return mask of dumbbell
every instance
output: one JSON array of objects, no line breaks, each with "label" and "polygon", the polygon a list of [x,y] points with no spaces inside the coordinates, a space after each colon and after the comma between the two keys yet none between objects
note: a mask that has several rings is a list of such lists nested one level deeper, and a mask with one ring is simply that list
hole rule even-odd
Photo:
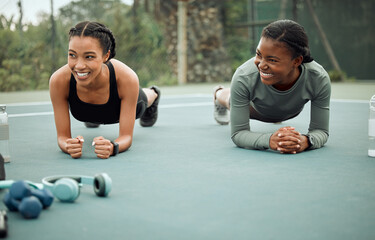
[{"label": "dumbbell", "polygon": [[48,208],[53,203],[54,197],[51,191],[47,189],[43,189],[41,190],[32,188],[27,182],[23,181],[15,181],[11,186],[9,190],[11,197],[15,199],[20,201],[24,198],[29,196],[33,196],[39,199],[43,206],[43,208]]},{"label": "dumbbell", "polygon": [[23,181],[17,181],[12,184],[8,192],[5,196],[3,200],[4,203],[10,211],[19,211],[26,218],[37,218],[41,212],[42,208],[48,208],[52,204],[54,197],[50,190],[46,189],[38,190],[40,189],[33,189],[27,182]]},{"label": "dumbbell", "polygon": [[43,208],[42,204],[37,197],[33,196],[29,196],[25,197],[20,201],[20,200],[13,199],[11,195],[8,191],[4,197],[3,201],[7,208],[11,211],[19,211],[24,218],[30,219],[37,218],[41,212]]}]

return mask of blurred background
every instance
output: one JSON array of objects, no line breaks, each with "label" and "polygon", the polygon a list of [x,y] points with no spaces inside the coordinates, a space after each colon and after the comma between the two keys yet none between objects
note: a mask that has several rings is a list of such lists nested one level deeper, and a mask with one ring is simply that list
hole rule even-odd
[{"label": "blurred background", "polygon": [[186,79],[184,83],[204,83],[229,82],[236,68],[254,55],[262,28],[272,21],[285,18],[295,20],[304,26],[309,38],[312,55],[329,73],[332,81],[375,82],[375,69],[372,65],[372,58],[375,54],[375,29],[373,25],[375,21],[375,0],[197,0],[102,0],[3,0],[0,4],[0,92],[4,92],[48,89],[49,77],[55,70],[67,63],[68,31],[78,22],[86,20],[98,21],[108,26],[115,35],[117,44],[116,58],[124,62],[138,74],[141,86],[146,87],[155,84],[162,86],[182,84],[178,79],[179,42],[181,11],[182,6],[186,17],[186,24],[182,30],[186,32]]}]

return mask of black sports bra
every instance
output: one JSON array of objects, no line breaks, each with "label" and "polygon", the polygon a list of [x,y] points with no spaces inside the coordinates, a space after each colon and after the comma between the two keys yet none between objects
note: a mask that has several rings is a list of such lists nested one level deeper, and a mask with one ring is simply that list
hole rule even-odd
[{"label": "black sports bra", "polygon": [[77,94],[76,81],[73,75],[71,75],[68,101],[71,113],[75,119],[84,122],[98,123],[103,124],[107,124],[118,123],[120,114],[121,100],[118,94],[116,78],[115,72],[112,64],[109,62],[105,65],[107,65],[109,69],[110,77],[109,81],[110,83],[110,92],[108,101],[104,104],[93,104],[84,102],[80,100]]}]

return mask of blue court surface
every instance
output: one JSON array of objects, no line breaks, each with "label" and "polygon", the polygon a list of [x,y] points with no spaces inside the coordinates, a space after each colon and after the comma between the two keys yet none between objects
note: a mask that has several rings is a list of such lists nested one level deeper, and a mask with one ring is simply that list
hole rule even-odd
[{"label": "blue court surface", "polygon": [[[57,200],[35,220],[25,220],[16,212],[8,212],[9,239],[99,239],[289,239],[340,239],[375,239],[375,159],[367,156],[367,138],[368,101],[358,100],[331,100],[330,137],[326,146],[318,150],[309,151],[294,155],[281,154],[271,151],[246,150],[235,147],[230,138],[230,127],[217,125],[213,118],[213,105],[211,94],[162,95],[158,121],[154,127],[142,129],[136,121],[133,145],[128,151],[106,160],[96,158],[91,142],[94,137],[101,136],[111,139],[117,138],[118,125],[107,125],[94,129],[88,129],[80,122],[72,119],[72,136],[82,135],[85,139],[82,159],[73,159],[58,148],[51,103],[45,102],[8,104],[10,128],[11,162],[5,165],[7,179],[25,179],[40,183],[42,178],[53,175],[92,175],[105,172],[112,178],[112,191],[106,199],[95,196],[92,186],[84,186],[76,203],[62,203]],[[281,124],[271,124],[250,120],[253,131],[273,131],[283,126],[293,126],[303,134],[307,131],[309,120],[309,103],[298,117]],[[6,190],[0,193],[0,198],[4,196]]]}]

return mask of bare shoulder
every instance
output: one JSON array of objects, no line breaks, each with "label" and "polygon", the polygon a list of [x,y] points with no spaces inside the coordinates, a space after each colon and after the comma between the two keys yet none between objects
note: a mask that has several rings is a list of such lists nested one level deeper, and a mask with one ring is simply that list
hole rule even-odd
[{"label": "bare shoulder", "polygon": [[53,73],[50,78],[50,84],[58,85],[59,84],[63,84],[67,82],[69,82],[71,76],[71,72],[68,66],[69,65],[64,65]]},{"label": "bare shoulder", "polygon": [[114,67],[116,75],[116,79],[118,84],[126,84],[124,85],[133,84],[138,84],[139,82],[137,74],[128,66],[124,63],[120,61],[115,59],[111,59],[110,61]]},{"label": "bare shoulder", "polygon": [[71,75],[71,72],[68,66],[69,65],[65,65],[60,68],[54,72],[50,78],[49,86],[50,90],[50,94],[52,98],[55,94],[61,95],[61,94],[66,96],[69,92],[69,83]]}]

